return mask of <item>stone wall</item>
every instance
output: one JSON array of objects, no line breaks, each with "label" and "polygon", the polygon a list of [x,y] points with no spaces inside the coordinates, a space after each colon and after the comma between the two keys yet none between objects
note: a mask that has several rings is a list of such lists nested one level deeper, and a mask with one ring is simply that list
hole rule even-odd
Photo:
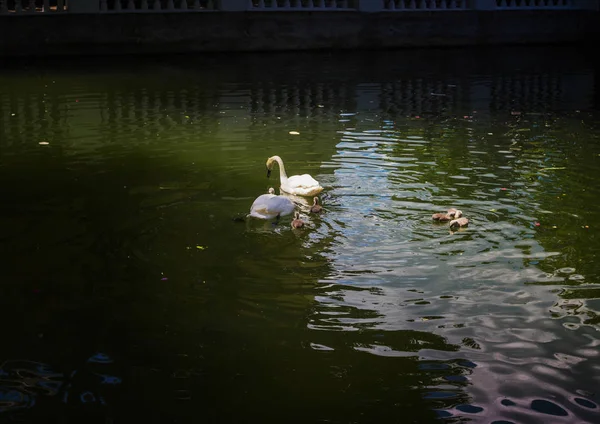
[{"label": "stone wall", "polygon": [[339,12],[217,12],[195,13],[66,14],[5,16],[0,19],[0,56],[169,53],[235,51],[262,51],[328,49],[373,49],[421,46],[449,46],[550,43],[596,43],[600,38],[600,12],[564,10],[560,11],[489,11],[373,13]]}]

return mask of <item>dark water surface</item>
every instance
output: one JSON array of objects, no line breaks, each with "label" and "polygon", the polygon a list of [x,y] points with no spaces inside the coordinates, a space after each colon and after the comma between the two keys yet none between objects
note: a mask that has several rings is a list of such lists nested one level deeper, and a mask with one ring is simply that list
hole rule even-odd
[{"label": "dark water surface", "polygon": [[[600,150],[599,71],[593,64],[594,52],[576,53],[573,49],[512,47],[483,50],[414,50],[397,52],[142,58],[107,58],[6,64],[0,75],[0,280],[0,422],[171,423],[427,423],[431,422],[524,423],[600,423],[600,236]],[[283,158],[289,174],[309,173],[323,184],[323,216],[310,215],[300,206],[307,228],[293,231],[287,216],[277,225],[233,220],[248,212],[253,199],[278,183],[277,174],[266,180],[265,160],[275,153]],[[461,209],[471,221],[468,228],[451,233],[447,225],[432,223],[431,214],[453,206]]]}]

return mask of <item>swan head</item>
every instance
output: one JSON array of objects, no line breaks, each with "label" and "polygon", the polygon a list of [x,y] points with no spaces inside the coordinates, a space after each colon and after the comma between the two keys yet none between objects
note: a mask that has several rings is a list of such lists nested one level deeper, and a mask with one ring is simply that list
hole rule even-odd
[{"label": "swan head", "polygon": [[455,210],[454,213],[454,219],[456,219],[461,218],[463,214],[461,210]]},{"label": "swan head", "polygon": [[267,176],[267,178],[269,178],[271,173],[271,171],[273,164],[274,160],[273,157],[269,157],[266,162]]},{"label": "swan head", "polygon": [[275,192],[274,188],[270,187],[268,190],[268,194],[269,194],[273,195]]},{"label": "swan head", "polygon": [[313,199],[313,206],[315,206],[319,204],[319,200],[318,197],[315,196]]}]

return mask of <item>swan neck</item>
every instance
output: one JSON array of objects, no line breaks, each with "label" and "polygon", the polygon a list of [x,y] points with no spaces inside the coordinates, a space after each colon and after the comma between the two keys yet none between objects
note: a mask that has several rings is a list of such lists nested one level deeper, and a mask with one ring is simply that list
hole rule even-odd
[{"label": "swan neck", "polygon": [[278,156],[274,156],[271,158],[277,162],[279,166],[280,178],[282,184],[288,180],[284,165],[282,159]]}]

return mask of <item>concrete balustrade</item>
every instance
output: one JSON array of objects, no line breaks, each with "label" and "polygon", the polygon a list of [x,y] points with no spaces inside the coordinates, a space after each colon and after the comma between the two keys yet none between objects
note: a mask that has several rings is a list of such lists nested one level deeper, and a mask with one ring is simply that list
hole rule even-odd
[{"label": "concrete balustrade", "polygon": [[526,10],[600,10],[600,2],[593,0],[0,0],[0,16],[39,13],[125,13],[210,12],[216,11],[225,12],[319,12],[348,11],[362,13],[401,12],[455,12],[475,10],[479,11]]}]

